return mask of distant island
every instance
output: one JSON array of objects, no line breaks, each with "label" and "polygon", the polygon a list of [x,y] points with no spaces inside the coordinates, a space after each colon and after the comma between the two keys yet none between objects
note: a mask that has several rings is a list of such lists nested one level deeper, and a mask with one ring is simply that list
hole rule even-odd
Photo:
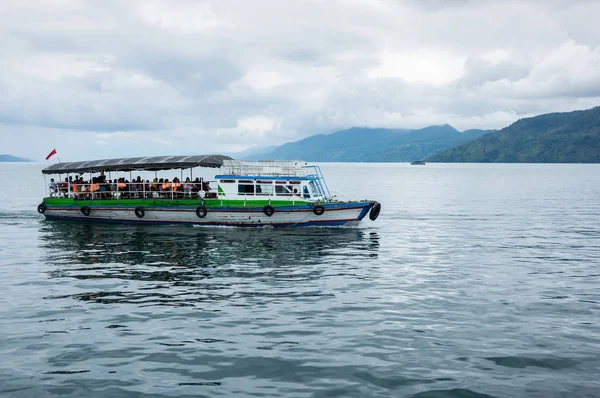
[{"label": "distant island", "polygon": [[486,134],[494,130],[468,130],[461,132],[447,124],[438,126],[431,126],[421,129],[393,129],[354,127],[349,129],[328,134],[319,134],[263,151],[253,151],[249,153],[236,155],[247,160],[304,160],[314,162],[407,162],[419,160],[459,144],[467,142]]},{"label": "distant island", "polygon": [[485,135],[470,142],[459,145],[427,158],[427,162],[471,162],[504,163],[600,163],[600,106],[593,109],[563,113],[551,113],[529,118],[521,119],[500,131]]},{"label": "distant island", "polygon": [[303,160],[315,162],[410,162],[418,160],[429,162],[483,162],[526,163],[600,163],[600,106],[593,109],[563,113],[553,113],[522,119],[501,130],[468,130],[461,132],[449,125],[431,126],[420,129],[392,129],[356,127],[328,134],[317,134],[298,141],[260,150],[255,148],[232,156],[242,159],[251,160]]},{"label": "distant island", "polygon": [[5,154],[0,154],[0,162],[30,162],[30,160],[28,159],[17,157],[11,155]]}]

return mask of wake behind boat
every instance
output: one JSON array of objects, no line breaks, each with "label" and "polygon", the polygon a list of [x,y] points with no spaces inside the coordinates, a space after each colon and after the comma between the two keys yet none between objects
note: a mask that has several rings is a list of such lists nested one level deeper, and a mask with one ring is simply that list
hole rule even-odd
[{"label": "wake behind boat", "polygon": [[[37,210],[49,220],[83,220],[87,221],[148,224],[181,224],[249,226],[336,226],[359,222],[368,214],[371,220],[376,220],[382,207],[377,201],[359,200],[341,201],[331,194],[319,167],[293,161],[268,161],[250,162],[238,161],[222,155],[205,155],[201,156],[168,156],[113,159],[79,162],[58,163],[41,170],[44,175],[58,175],[58,183],[53,178],[48,186],[48,193]],[[211,181],[198,177],[194,178],[193,172],[197,168],[219,168],[218,172]],[[180,170],[180,177],[159,179],[157,173],[169,170]],[[142,173],[144,177],[133,178],[133,172]],[[147,173],[153,173],[153,180],[145,179]]]}]

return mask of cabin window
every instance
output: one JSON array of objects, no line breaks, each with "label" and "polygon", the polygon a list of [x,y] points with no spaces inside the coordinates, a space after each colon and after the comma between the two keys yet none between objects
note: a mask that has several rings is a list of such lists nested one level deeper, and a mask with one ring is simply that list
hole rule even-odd
[{"label": "cabin window", "polygon": [[289,184],[293,184],[296,185],[301,184],[301,181],[289,181]]},{"label": "cabin window", "polygon": [[259,195],[267,195],[269,196],[273,194],[273,185],[271,184],[257,184],[256,187],[256,194]]},{"label": "cabin window", "polygon": [[316,188],[314,181],[310,181],[309,184],[310,190],[312,194],[313,197],[318,197],[318,190]]},{"label": "cabin window", "polygon": [[254,185],[250,184],[238,184],[238,194],[243,195],[254,195]]},{"label": "cabin window", "polygon": [[305,199],[309,199],[311,195],[310,194],[309,190],[307,186],[303,186],[303,196]]},{"label": "cabin window", "polygon": [[220,180],[220,183],[235,183],[235,180]]},{"label": "cabin window", "polygon": [[277,196],[291,196],[293,191],[292,190],[292,186],[286,186],[276,185],[275,187],[275,191]]},{"label": "cabin window", "polygon": [[238,183],[242,183],[251,184],[254,182],[251,180],[238,180]]},{"label": "cabin window", "polygon": [[284,181],[276,181],[275,183],[277,184],[284,185],[288,182]]}]

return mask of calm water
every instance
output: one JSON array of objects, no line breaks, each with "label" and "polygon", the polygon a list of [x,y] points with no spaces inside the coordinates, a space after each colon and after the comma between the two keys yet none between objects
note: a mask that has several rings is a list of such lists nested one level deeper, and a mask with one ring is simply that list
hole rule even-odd
[{"label": "calm water", "polygon": [[101,225],[44,221],[35,211],[44,190],[39,164],[0,164],[0,180],[7,191],[0,193],[0,373],[0,396],[131,397],[141,396],[270,397],[600,397],[600,165],[481,165],[327,164],[322,166],[331,188],[359,198],[378,199],[384,207],[377,222],[366,221],[358,228],[328,229],[243,229]]}]

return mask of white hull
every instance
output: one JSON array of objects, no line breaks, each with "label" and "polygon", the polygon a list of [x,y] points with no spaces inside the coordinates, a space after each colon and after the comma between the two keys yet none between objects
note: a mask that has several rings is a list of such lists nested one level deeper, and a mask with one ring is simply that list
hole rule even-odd
[{"label": "white hull", "polygon": [[325,212],[321,215],[317,215],[310,209],[276,210],[272,216],[266,216],[261,209],[209,209],[205,217],[199,218],[196,213],[195,209],[168,209],[164,208],[156,209],[149,207],[144,208],[144,217],[138,217],[135,212],[135,207],[114,209],[102,207],[98,208],[90,207],[90,212],[88,216],[84,215],[77,207],[62,208],[58,207],[48,207],[44,214],[49,219],[65,219],[104,222],[151,224],[183,224],[208,225],[259,226],[299,226],[322,225],[342,225],[353,222],[360,221],[367,213],[371,205],[367,202],[356,204],[352,207],[331,207],[325,206]]}]

